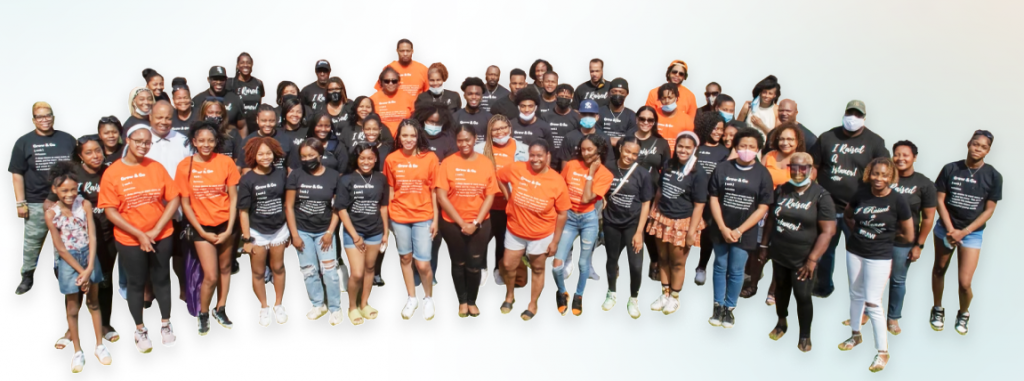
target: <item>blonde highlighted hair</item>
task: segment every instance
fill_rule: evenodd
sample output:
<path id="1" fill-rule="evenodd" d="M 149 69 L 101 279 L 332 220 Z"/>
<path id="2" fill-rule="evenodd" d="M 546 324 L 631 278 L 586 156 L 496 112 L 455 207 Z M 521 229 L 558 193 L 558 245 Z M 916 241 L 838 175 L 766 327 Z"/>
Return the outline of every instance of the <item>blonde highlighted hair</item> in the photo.
<path id="1" fill-rule="evenodd" d="M 871 173 L 876 165 L 883 165 L 887 166 L 888 170 L 889 184 L 894 184 L 898 183 L 899 176 L 894 163 L 891 158 L 885 157 L 880 157 L 872 160 L 866 167 L 862 179 L 863 183 L 868 183 L 870 180 Z"/>
<path id="2" fill-rule="evenodd" d="M 44 108 L 49 110 L 53 112 L 52 108 L 49 103 L 43 101 L 39 101 L 32 104 L 32 113 L 34 117 L 35 115 L 35 111 L 38 109 Z"/>

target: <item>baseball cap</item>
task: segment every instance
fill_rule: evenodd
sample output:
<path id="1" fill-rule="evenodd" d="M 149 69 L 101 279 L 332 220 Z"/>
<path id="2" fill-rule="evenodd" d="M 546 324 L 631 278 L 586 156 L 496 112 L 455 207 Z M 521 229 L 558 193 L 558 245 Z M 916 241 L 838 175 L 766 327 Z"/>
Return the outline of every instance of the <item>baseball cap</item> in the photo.
<path id="1" fill-rule="evenodd" d="M 217 78 L 219 77 L 226 78 L 226 70 L 221 66 L 214 66 L 210 68 L 208 76 L 210 78 Z"/>
<path id="2" fill-rule="evenodd" d="M 625 79 L 621 78 L 616 78 L 611 81 L 610 85 L 610 89 L 619 88 L 621 88 L 627 91 L 628 94 L 629 90 L 628 83 Z"/>
<path id="3" fill-rule="evenodd" d="M 331 71 L 331 67 L 329 62 L 326 60 L 319 60 L 315 65 L 315 70 L 324 70 Z"/>
<path id="4" fill-rule="evenodd" d="M 855 110 L 859 111 L 863 114 L 866 115 L 866 107 L 864 102 L 859 100 L 852 100 L 847 103 L 845 110 L 855 109 Z"/>
<path id="5" fill-rule="evenodd" d="M 599 114 L 599 108 L 597 102 L 591 99 L 587 99 L 582 101 L 581 100 L 579 107 L 578 112 L 582 114 L 583 113 L 588 113 Z"/>

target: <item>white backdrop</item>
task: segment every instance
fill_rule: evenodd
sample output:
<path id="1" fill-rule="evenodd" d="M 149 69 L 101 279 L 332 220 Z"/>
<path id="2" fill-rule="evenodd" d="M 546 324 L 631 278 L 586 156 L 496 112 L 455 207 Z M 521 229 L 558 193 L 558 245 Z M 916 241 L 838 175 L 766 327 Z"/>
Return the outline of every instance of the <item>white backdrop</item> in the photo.
<path id="1" fill-rule="evenodd" d="M 380 68 L 395 59 L 395 41 L 409 37 L 415 44 L 414 59 L 425 64 L 442 61 L 451 72 L 446 88 L 456 90 L 465 76 L 482 76 L 488 64 L 500 65 L 504 86 L 513 67 L 525 69 L 538 57 L 550 60 L 562 81 L 574 86 L 587 80 L 587 62 L 596 56 L 605 60 L 605 78 L 625 77 L 632 87 L 626 104 L 634 110 L 663 79 L 664 69 L 673 58 L 687 61 L 691 73 L 687 84 L 703 106 L 703 86 L 713 80 L 742 102 L 758 80 L 772 73 L 781 80 L 783 96 L 800 102 L 800 121 L 818 134 L 839 124 L 846 101 L 856 98 L 867 102 L 867 125 L 888 141 L 912 138 L 922 150 L 917 169 L 933 178 L 943 164 L 963 158 L 970 132 L 981 127 L 993 131 L 997 139 L 988 161 L 1004 173 L 1006 195 L 985 235 L 986 243 L 975 281 L 970 335 L 962 338 L 951 329 L 936 334 L 929 328 L 931 248 L 910 270 L 901 336 L 889 338 L 892 360 L 880 377 L 964 378 L 1007 373 L 1022 338 L 1014 323 L 1024 312 L 1015 294 L 1023 262 L 1013 242 L 1010 217 L 1023 212 L 1016 197 L 1020 179 L 1009 163 L 1020 128 L 1002 122 L 1022 104 L 1021 3 L 932 1 L 786 2 L 553 2 L 549 1 L 443 2 L 311 2 L 294 0 L 286 2 L 9 2 L 0 13 L 0 99 L 1 151 L 8 153 L 17 137 L 31 130 L 30 104 L 41 99 L 53 104 L 57 127 L 78 136 L 93 132 L 100 115 L 127 117 L 126 94 L 133 86 L 144 86 L 140 71 L 150 66 L 164 75 L 167 88 L 173 76 L 186 76 L 193 91 L 202 91 L 209 66 L 222 64 L 232 73 L 238 52 L 247 51 L 255 58 L 254 75 L 265 82 L 270 104 L 278 81 L 291 80 L 302 86 L 314 80 L 313 62 L 325 57 L 348 87 L 349 96 L 369 95 Z M 292 249 L 286 255 L 288 324 L 258 327 L 258 304 L 249 285 L 248 258 L 241 258 L 242 273 L 234 277 L 228 307 L 236 327 L 229 331 L 215 324 L 209 336 L 199 337 L 183 303 L 175 302 L 172 320 L 178 333 L 178 345 L 140 356 L 131 342 L 132 322 L 124 301 L 115 295 L 113 322 L 123 339 L 109 346 L 115 362 L 106 368 L 92 357 L 92 334 L 82 334 L 88 363 L 82 378 L 260 378 L 271 376 L 434 379 L 464 377 L 493 379 L 556 378 L 668 377 L 790 379 L 795 377 L 862 378 L 873 356 L 872 339 L 849 354 L 835 348 L 850 332 L 838 323 L 849 314 L 844 260 L 836 261 L 836 293 L 829 299 L 814 299 L 813 352 L 798 352 L 795 305 L 791 307 L 790 333 L 778 343 L 766 338 L 775 323 L 774 308 L 763 305 L 768 280 L 755 298 L 740 302 L 735 329 L 709 327 L 712 288 L 685 283 L 680 311 L 667 317 L 646 308 L 659 293 L 658 284 L 645 278 L 641 291 L 642 317 L 634 322 L 626 313 L 628 273 L 619 280 L 620 302 L 612 312 L 600 311 L 607 283 L 590 281 L 581 318 L 556 314 L 550 275 L 537 318 L 526 324 L 516 315 L 528 303 L 528 289 L 519 291 L 514 315 L 497 312 L 505 290 L 489 281 L 481 290 L 479 319 L 458 319 L 446 248 L 441 251 L 436 319 L 403 321 L 399 314 L 405 300 L 397 258 L 392 248 L 383 267 L 387 287 L 375 289 L 370 299 L 382 316 L 359 327 L 304 319 L 309 304 Z M 0 244 L 0 325 L 5 333 L 0 366 L 11 380 L 66 377 L 72 350 L 56 351 L 51 345 L 67 327 L 60 294 L 45 265 L 53 256 L 48 240 L 32 292 L 14 296 L 21 259 L 21 222 L 16 216 L 10 187 L 0 187 L 0 225 L 5 237 Z M 945 304 L 951 321 L 957 306 L 955 269 L 947 275 Z M 146 310 L 146 324 L 158 328 L 158 308 Z M 605 277 L 603 247 L 594 254 L 598 272 Z M 691 255 L 686 273 L 689 280 L 698 255 Z M 91 329 L 90 317 L 79 322 L 85 333 Z"/>

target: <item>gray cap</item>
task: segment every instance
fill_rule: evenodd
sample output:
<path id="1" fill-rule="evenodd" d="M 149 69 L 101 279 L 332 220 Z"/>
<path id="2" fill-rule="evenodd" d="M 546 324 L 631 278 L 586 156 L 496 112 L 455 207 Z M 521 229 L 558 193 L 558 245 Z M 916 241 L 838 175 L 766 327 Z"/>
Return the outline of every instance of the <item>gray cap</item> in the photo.
<path id="1" fill-rule="evenodd" d="M 859 111 L 863 114 L 866 115 L 866 107 L 864 102 L 859 100 L 852 100 L 847 103 L 845 111 L 846 110 L 854 109 Z"/>

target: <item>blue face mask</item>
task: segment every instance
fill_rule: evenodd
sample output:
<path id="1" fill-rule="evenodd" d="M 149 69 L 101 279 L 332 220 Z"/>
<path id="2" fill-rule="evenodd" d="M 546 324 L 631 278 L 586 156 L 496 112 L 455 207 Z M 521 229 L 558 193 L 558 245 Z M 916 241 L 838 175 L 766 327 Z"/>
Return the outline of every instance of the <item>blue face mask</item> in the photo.
<path id="1" fill-rule="evenodd" d="M 803 180 L 803 181 L 798 183 L 791 179 L 788 182 L 796 187 L 802 187 L 808 185 L 811 181 L 810 175 Z"/>
<path id="2" fill-rule="evenodd" d="M 424 129 L 428 134 L 432 136 L 436 136 L 438 134 L 442 131 L 442 126 L 438 125 L 428 124 L 424 124 Z"/>
<path id="3" fill-rule="evenodd" d="M 720 116 L 721 116 L 725 123 L 726 123 L 730 122 L 733 118 L 733 114 L 724 112 L 723 111 L 719 111 Z"/>
<path id="4" fill-rule="evenodd" d="M 676 103 L 672 103 L 674 104 L 666 105 L 662 105 L 661 109 L 663 110 L 661 111 L 668 113 L 668 112 L 672 112 L 676 109 L 677 105 Z"/>
<path id="5" fill-rule="evenodd" d="M 593 128 L 596 124 L 596 118 L 594 117 L 583 117 L 579 122 L 581 127 L 585 129 L 589 129 Z"/>

